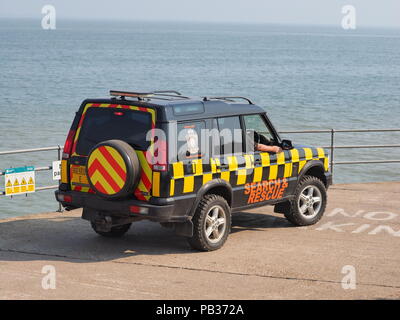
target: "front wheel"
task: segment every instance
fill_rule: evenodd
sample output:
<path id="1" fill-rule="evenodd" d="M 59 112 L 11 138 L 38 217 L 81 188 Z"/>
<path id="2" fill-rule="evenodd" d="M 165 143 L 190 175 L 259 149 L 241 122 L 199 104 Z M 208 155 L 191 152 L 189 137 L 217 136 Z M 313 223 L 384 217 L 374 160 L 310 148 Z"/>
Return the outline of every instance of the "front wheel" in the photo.
<path id="1" fill-rule="evenodd" d="M 188 238 L 189 245 L 195 249 L 203 251 L 212 251 L 221 248 L 225 242 L 231 230 L 231 210 L 226 200 L 222 196 L 212 194 L 211 195 L 207 195 L 201 200 L 192 220 L 194 229 L 192 238 Z"/>
<path id="2" fill-rule="evenodd" d="M 98 228 L 96 223 L 95 222 L 91 222 L 91 225 L 94 231 L 98 234 L 105 237 L 113 238 L 117 238 L 123 236 L 129 229 L 131 225 L 131 223 L 117 226 L 111 227 L 112 228 L 108 231 L 102 231 Z"/>
<path id="3" fill-rule="evenodd" d="M 284 213 L 287 220 L 297 226 L 303 226 L 312 225 L 318 222 L 323 217 L 327 202 L 327 194 L 325 186 L 321 180 L 313 176 L 304 176 L 296 188 L 294 199 L 290 201 L 290 204 Z"/>

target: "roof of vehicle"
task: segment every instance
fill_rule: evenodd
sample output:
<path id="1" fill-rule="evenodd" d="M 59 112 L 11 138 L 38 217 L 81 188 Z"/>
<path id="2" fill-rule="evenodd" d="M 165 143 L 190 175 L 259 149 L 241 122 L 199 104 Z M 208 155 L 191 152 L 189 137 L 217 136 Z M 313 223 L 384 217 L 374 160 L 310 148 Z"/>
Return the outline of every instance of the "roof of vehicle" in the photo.
<path id="1" fill-rule="evenodd" d="M 152 107 L 156 109 L 157 113 L 157 121 L 164 122 L 188 120 L 195 120 L 209 118 L 249 114 L 257 114 L 264 113 L 265 110 L 248 99 L 244 97 L 208 97 L 198 98 L 182 96 L 180 93 L 174 94 L 177 91 L 158 91 L 167 93 L 156 94 L 158 92 L 144 93 L 136 93 L 116 91 L 111 91 L 113 97 L 108 99 L 88 99 L 83 102 L 82 105 L 90 102 L 99 103 L 125 104 Z"/>

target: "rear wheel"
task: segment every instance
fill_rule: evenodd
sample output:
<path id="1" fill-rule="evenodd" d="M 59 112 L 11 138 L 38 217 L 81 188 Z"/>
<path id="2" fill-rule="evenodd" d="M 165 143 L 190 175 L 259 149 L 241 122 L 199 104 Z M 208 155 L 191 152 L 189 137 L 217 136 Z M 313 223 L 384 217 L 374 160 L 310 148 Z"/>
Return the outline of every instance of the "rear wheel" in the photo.
<path id="1" fill-rule="evenodd" d="M 115 238 L 123 236 L 129 229 L 131 225 L 131 223 L 118 226 L 110 227 L 112 228 L 108 231 L 105 231 L 101 230 L 95 222 L 91 222 L 91 225 L 94 231 L 98 234 L 105 237 Z"/>
<path id="2" fill-rule="evenodd" d="M 288 206 L 284 213 L 287 220 L 297 226 L 303 226 L 312 225 L 318 222 L 323 217 L 327 202 L 327 195 L 325 186 L 321 180 L 313 176 L 305 176 L 297 186 L 294 199 L 290 202 L 290 206 Z"/>
<path id="3" fill-rule="evenodd" d="M 221 248 L 225 242 L 230 232 L 231 226 L 231 210 L 226 200 L 220 196 L 211 194 L 213 195 L 207 195 L 201 200 L 192 220 L 193 224 L 193 236 L 187 240 L 192 248 L 203 251 L 212 251 Z"/>

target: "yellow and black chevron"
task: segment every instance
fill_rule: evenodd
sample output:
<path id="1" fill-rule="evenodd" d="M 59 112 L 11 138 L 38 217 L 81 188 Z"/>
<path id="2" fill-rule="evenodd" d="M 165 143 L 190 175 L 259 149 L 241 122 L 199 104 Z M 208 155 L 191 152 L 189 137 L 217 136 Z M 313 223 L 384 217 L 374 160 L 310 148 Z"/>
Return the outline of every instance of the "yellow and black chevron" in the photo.
<path id="1" fill-rule="evenodd" d="M 170 164 L 169 169 L 171 173 L 163 182 L 159 172 L 153 172 L 153 196 L 164 197 L 183 195 L 192 193 L 198 191 L 202 185 L 213 179 L 223 179 L 230 183 L 232 187 L 244 185 L 247 183 L 295 177 L 300 173 L 308 161 L 314 160 L 318 160 L 322 162 L 326 171 L 330 170 L 328 156 L 323 148 L 296 148 L 289 151 L 284 151 L 278 154 L 261 153 L 230 156 L 218 158 L 213 158 L 206 162 L 201 159 L 192 160 L 190 164 L 182 162 L 177 162 Z"/>

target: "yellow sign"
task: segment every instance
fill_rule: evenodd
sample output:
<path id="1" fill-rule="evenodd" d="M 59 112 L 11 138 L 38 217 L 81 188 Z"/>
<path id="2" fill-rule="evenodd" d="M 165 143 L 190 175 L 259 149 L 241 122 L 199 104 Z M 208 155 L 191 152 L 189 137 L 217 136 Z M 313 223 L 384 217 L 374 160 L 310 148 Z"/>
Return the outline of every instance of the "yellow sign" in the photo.
<path id="1" fill-rule="evenodd" d="M 12 183 L 10 179 L 8 179 L 6 185 L 6 195 L 8 194 L 12 194 L 13 192 Z"/>
<path id="2" fill-rule="evenodd" d="M 27 192 L 28 190 L 28 188 L 25 178 L 22 178 L 21 185 L 21 192 Z"/>
<path id="3" fill-rule="evenodd" d="M 35 192 L 35 172 L 33 166 L 26 166 L 28 167 L 23 167 L 7 169 L 5 171 L 5 192 L 6 196 L 10 196 L 20 194 L 30 193 Z"/>

